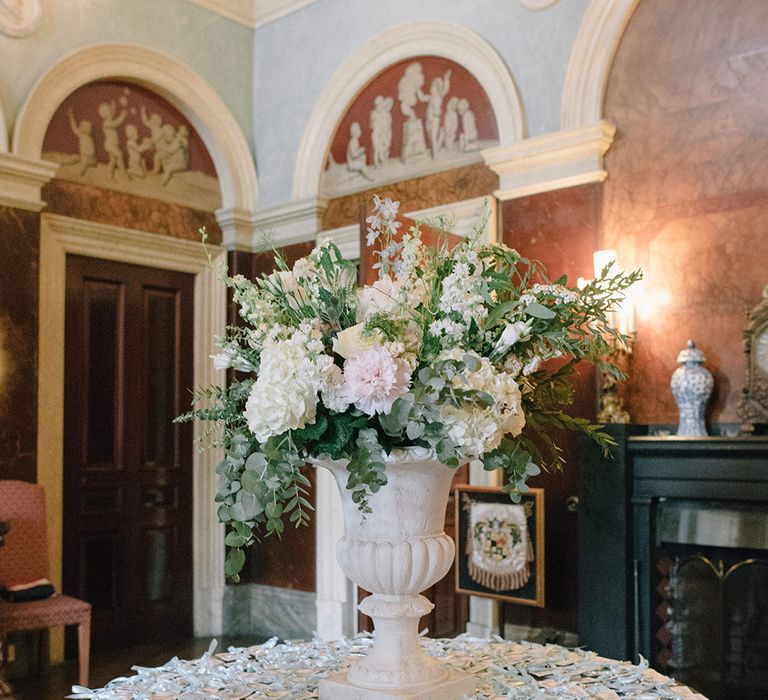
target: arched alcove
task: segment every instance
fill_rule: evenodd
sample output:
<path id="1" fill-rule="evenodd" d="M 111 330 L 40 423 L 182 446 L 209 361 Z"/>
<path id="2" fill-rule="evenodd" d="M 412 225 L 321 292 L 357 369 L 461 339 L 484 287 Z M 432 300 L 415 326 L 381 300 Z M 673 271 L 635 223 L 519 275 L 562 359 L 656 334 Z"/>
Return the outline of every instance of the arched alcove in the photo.
<path id="1" fill-rule="evenodd" d="M 252 212 L 257 206 L 258 186 L 256 174 L 248 143 L 238 123 L 212 86 L 187 66 L 159 51 L 129 44 L 99 44 L 77 50 L 59 61 L 38 80 L 21 108 L 14 128 L 12 148 L 15 155 L 30 159 L 40 159 L 47 126 L 61 102 L 76 89 L 93 81 L 115 79 L 142 85 L 164 97 L 187 118 L 201 136 L 214 162 L 222 191 L 222 209 Z"/>
<path id="2" fill-rule="evenodd" d="M 525 137 L 524 115 L 514 82 L 507 66 L 492 46 L 472 31 L 460 26 L 444 22 L 414 22 L 394 28 L 374 37 L 340 66 L 329 80 L 318 99 L 302 138 L 294 170 L 293 199 L 317 197 L 328 148 L 341 118 L 360 90 L 389 66 L 409 58 L 428 55 L 449 59 L 461 65 L 475 77 L 487 94 L 497 120 L 499 144 L 505 147 Z"/>

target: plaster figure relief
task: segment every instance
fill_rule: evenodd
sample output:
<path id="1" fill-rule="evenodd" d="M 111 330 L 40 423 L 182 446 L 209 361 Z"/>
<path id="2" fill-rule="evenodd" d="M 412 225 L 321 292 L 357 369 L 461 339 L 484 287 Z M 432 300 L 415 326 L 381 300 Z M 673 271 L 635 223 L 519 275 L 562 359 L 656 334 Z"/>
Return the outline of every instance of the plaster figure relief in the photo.
<path id="1" fill-rule="evenodd" d="M 159 98 L 141 89 L 114 84 L 94 83 L 81 88 L 68 98 L 53 117 L 45 138 L 43 157 L 61 164 L 59 177 L 174 202 L 201 209 L 213 210 L 220 206 L 220 193 L 213 165 L 199 138 L 170 106 L 160 107 Z M 360 145 L 358 136 L 357 174 L 367 170 L 365 149 Z M 61 114 L 65 107 L 67 133 L 76 136 L 76 146 L 70 135 L 61 134 Z M 194 138 L 197 156 L 193 158 L 191 142 Z M 201 157 L 206 167 L 200 167 Z"/>
<path id="2" fill-rule="evenodd" d="M 98 112 L 102 120 L 103 143 L 103 147 L 108 156 L 107 168 L 112 179 L 115 180 L 115 169 L 119 170 L 123 174 L 125 174 L 125 165 L 122 151 L 120 147 L 118 131 L 117 130 L 127 118 L 127 112 L 124 108 L 118 115 L 115 104 L 102 103 L 99 107 Z"/>
<path id="3" fill-rule="evenodd" d="M 0 0 L 0 32 L 8 36 L 19 37 L 27 36 L 35 30 L 42 14 L 41 0 Z"/>
<path id="4" fill-rule="evenodd" d="M 392 140 L 392 116 L 391 112 L 394 102 L 393 98 L 380 95 L 375 98 L 374 107 L 370 115 L 370 125 L 373 150 L 374 167 L 378 167 L 385 164 L 389 159 Z"/>
<path id="5" fill-rule="evenodd" d="M 334 137 L 322 183 L 322 193 L 333 196 L 371 187 L 371 183 L 384 183 L 480 161 L 479 150 L 498 144 L 495 119 L 486 96 L 476 81 L 467 71 L 451 61 L 434 57 L 423 57 L 418 60 L 404 61 L 386 70 L 363 89 L 342 120 Z M 479 100 L 483 122 L 479 125 L 477 114 L 471 101 Z M 400 109 L 393 111 L 396 99 Z"/>
<path id="6" fill-rule="evenodd" d="M 360 138 L 362 131 L 359 122 L 353 122 L 350 128 L 350 136 L 347 148 L 347 169 L 353 173 L 359 173 L 364 177 L 368 179 L 372 179 L 368 171 L 366 154 L 365 150 L 360 143 Z"/>
<path id="7" fill-rule="evenodd" d="M 70 109 L 68 114 L 71 130 L 78 137 L 79 155 L 73 158 L 70 162 L 78 164 L 79 168 L 78 174 L 82 176 L 88 168 L 96 166 L 97 162 L 95 154 L 95 143 L 92 134 L 92 125 L 90 121 L 85 119 L 78 123 L 75 118 L 72 110 Z"/>
<path id="8" fill-rule="evenodd" d="M 449 68 L 442 78 L 438 76 L 432 80 L 426 115 L 427 125 L 427 133 L 429 137 L 432 157 L 436 157 L 441 148 L 444 137 L 443 127 L 441 125 L 443 99 L 450 89 L 450 78 L 451 72 Z"/>
<path id="9" fill-rule="evenodd" d="M 457 110 L 461 120 L 461 126 L 460 147 L 463 151 L 476 150 L 478 147 L 478 134 L 474 112 L 469 107 L 469 102 L 465 99 L 460 99 L 458 105 Z"/>

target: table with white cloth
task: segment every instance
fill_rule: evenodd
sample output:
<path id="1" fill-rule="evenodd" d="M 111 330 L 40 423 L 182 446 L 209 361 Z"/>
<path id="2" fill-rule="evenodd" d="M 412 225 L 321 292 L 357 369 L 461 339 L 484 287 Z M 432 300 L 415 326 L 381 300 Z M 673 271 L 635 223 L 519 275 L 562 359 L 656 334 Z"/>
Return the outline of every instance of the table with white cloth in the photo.
<path id="1" fill-rule="evenodd" d="M 74 686 L 71 698 L 98 700 L 231 700 L 253 699 L 308 700 L 317 697 L 318 682 L 327 675 L 342 671 L 357 657 L 366 654 L 372 642 L 369 635 L 359 635 L 353 638 L 335 641 L 289 642 L 280 644 L 274 639 L 257 646 L 216 651 L 215 644 L 200 659 L 188 661 L 175 658 L 159 668 L 134 667 L 135 675 L 113 680 L 100 690 Z M 499 638 L 484 640 L 463 635 L 452 639 L 421 639 L 426 651 L 452 669 L 473 674 L 477 680 L 477 691 L 471 700 L 561 700 L 565 698 L 595 698 L 602 700 L 629 698 L 636 700 L 673 699 L 706 700 L 703 696 L 650 669 L 645 661 L 638 665 L 607 659 L 589 651 L 567 649 L 561 646 L 508 642 Z"/>

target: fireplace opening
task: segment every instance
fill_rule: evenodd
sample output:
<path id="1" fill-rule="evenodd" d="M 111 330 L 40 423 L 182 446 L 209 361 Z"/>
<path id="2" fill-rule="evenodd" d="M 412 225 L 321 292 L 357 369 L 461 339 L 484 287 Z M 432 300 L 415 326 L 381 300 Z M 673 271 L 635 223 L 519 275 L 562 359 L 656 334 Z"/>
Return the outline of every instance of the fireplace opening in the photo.
<path id="1" fill-rule="evenodd" d="M 652 594 L 652 641 L 653 665 L 661 671 L 691 686 L 712 700 L 764 700 L 768 695 L 768 507 L 737 503 L 684 500 L 662 500 L 657 509 L 655 567 Z"/>

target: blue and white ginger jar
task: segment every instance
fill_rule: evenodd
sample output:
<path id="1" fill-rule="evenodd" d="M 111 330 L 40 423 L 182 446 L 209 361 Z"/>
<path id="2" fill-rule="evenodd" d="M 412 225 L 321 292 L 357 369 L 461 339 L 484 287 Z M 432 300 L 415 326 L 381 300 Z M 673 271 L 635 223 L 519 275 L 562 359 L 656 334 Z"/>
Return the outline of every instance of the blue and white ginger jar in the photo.
<path id="1" fill-rule="evenodd" d="M 693 341 L 689 340 L 686 348 L 679 353 L 677 360 L 681 366 L 676 369 L 672 376 L 671 383 L 672 392 L 677 403 L 679 411 L 679 423 L 677 431 L 677 436 L 694 437 L 706 436 L 707 432 L 704 418 L 706 405 L 713 389 L 714 381 L 711 373 L 702 366 L 705 359 L 703 352 L 697 348 Z"/>

